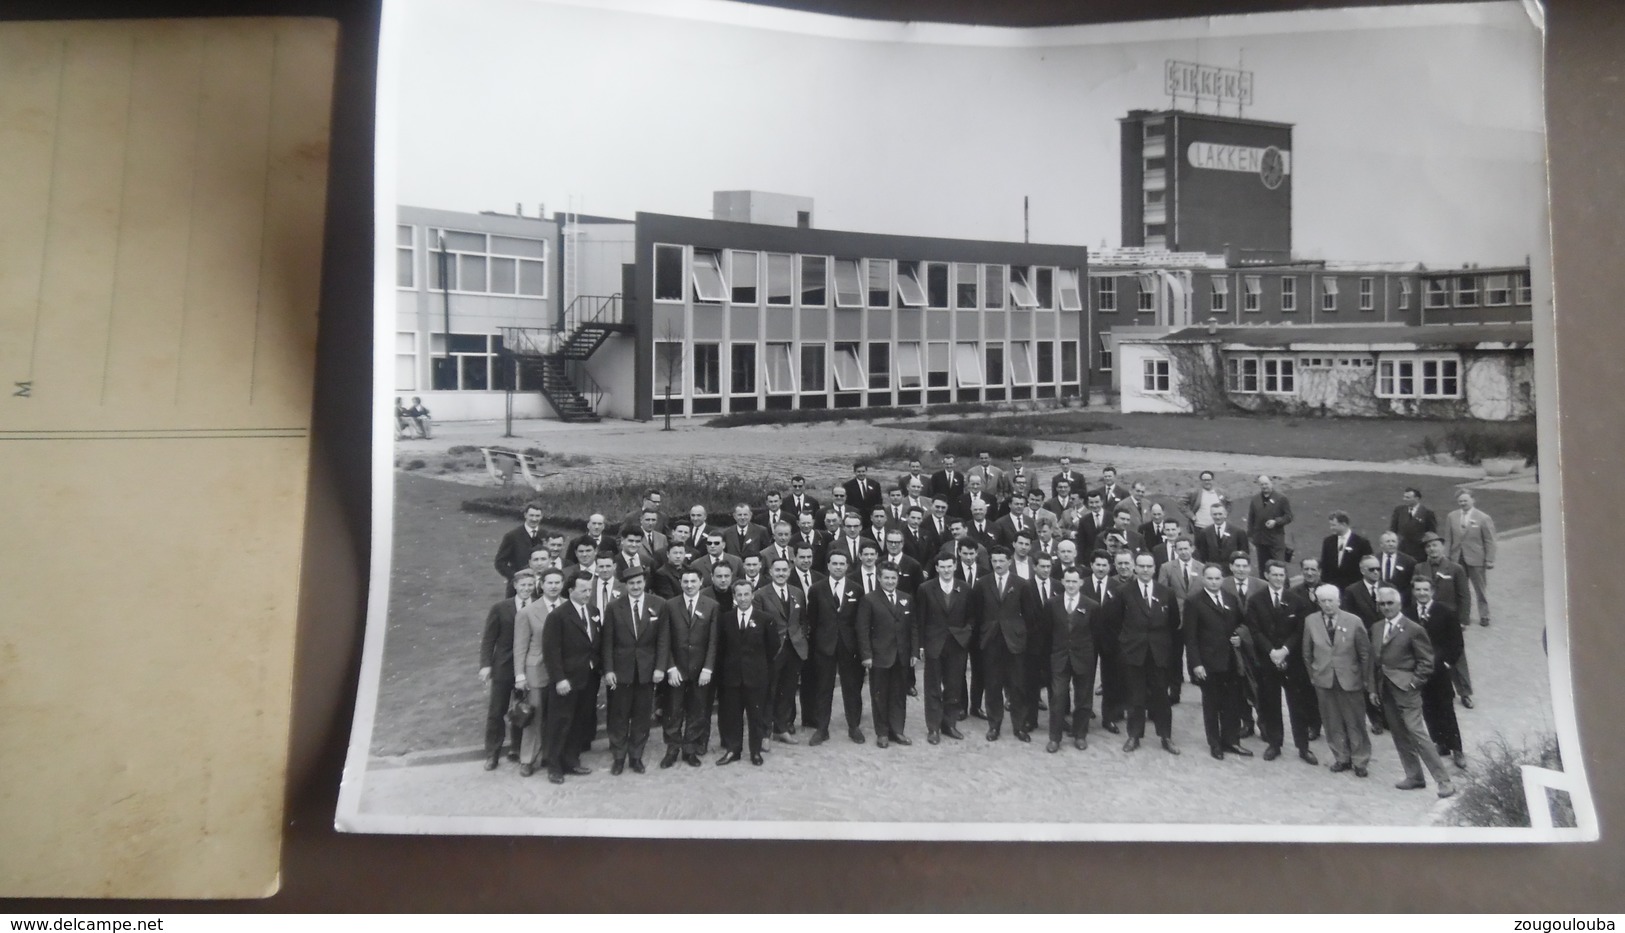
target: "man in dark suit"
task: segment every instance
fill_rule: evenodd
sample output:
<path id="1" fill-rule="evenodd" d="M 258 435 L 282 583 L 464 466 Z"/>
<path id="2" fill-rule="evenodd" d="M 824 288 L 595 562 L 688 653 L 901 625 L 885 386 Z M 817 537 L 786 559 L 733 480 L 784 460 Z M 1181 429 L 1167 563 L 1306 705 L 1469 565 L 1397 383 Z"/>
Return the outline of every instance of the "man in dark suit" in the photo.
<path id="1" fill-rule="evenodd" d="M 1030 733 L 1038 728 L 1039 697 L 1041 693 L 1047 693 L 1051 686 L 1051 628 L 1053 622 L 1051 608 L 1061 590 L 1053 578 L 1053 562 L 1046 555 L 1033 559 L 1033 572 L 1024 593 L 1027 603 L 1023 613 L 1028 622 L 1026 647 L 1022 665 L 1024 677 L 1023 695 L 1026 699 L 1026 720 L 1022 730 Z"/>
<path id="2" fill-rule="evenodd" d="M 721 564 L 712 568 L 706 578 L 710 584 L 701 592 L 719 606 L 719 612 L 725 614 L 732 605 L 732 584 L 736 578 L 732 568 L 726 564 Z"/>
<path id="3" fill-rule="evenodd" d="M 779 649 L 771 659 L 772 671 L 769 705 L 773 727 L 773 740 L 788 744 L 798 744 L 794 734 L 797 693 L 802 673 L 809 651 L 805 596 L 799 588 L 790 585 L 791 566 L 788 560 L 776 557 L 767 569 L 770 583 L 757 590 L 752 603 L 763 623 L 773 625 Z"/>
<path id="4" fill-rule="evenodd" d="M 1379 589 L 1378 602 L 1383 618 L 1373 629 L 1375 679 L 1377 686 L 1370 699 L 1380 702 L 1406 777 L 1395 786 L 1402 791 L 1426 787 L 1423 765 L 1436 780 L 1438 797 L 1445 798 L 1454 795 L 1455 789 L 1436 749 L 1427 735 L 1422 712 L 1421 689 L 1435 670 L 1435 654 L 1425 629 L 1402 614 L 1400 592 L 1389 587 Z"/>
<path id="5" fill-rule="evenodd" d="M 1120 655 L 1119 623 L 1112 602 L 1120 588 L 1111 573 L 1112 559 L 1102 551 L 1091 554 L 1089 565 L 1090 573 L 1083 583 L 1083 594 L 1100 604 L 1093 621 L 1101 694 L 1101 723 L 1104 730 L 1112 734 L 1120 734 L 1120 722 L 1125 718 L 1127 690 Z"/>
<path id="6" fill-rule="evenodd" d="M 955 456 L 951 454 L 942 454 L 942 469 L 932 474 L 926 490 L 931 496 L 945 498 L 950 504 L 950 508 L 966 491 L 966 477 L 955 469 Z"/>
<path id="7" fill-rule="evenodd" d="M 982 576 L 977 585 L 977 613 L 986 691 L 986 712 L 989 724 L 987 741 L 996 741 L 1000 735 L 1006 706 L 1010 712 L 1012 732 L 1019 741 L 1031 742 L 1027 729 L 1024 663 L 1027 635 L 1025 584 L 1010 568 L 1010 554 L 1007 549 L 996 547 L 991 551 L 992 573 Z"/>
<path id="8" fill-rule="evenodd" d="M 846 489 L 841 485 L 836 485 L 831 488 L 831 502 L 816 513 L 816 520 L 819 527 L 828 530 L 830 526 L 829 516 L 835 516 L 835 529 L 839 528 L 841 520 L 850 509 L 856 508 L 848 502 Z"/>
<path id="9" fill-rule="evenodd" d="M 1265 567 L 1270 560 L 1286 561 L 1286 527 L 1293 519 L 1291 504 L 1287 498 L 1275 491 L 1273 480 L 1269 475 L 1261 475 L 1256 479 L 1260 490 L 1250 501 L 1247 518 L 1247 533 L 1257 551 L 1259 568 Z"/>
<path id="10" fill-rule="evenodd" d="M 967 489 L 955 504 L 951 504 L 950 513 L 963 517 L 975 519 L 978 514 L 982 516 L 981 520 L 990 523 L 999 517 L 996 498 L 982 487 L 980 476 L 967 477 Z M 991 529 L 990 525 L 982 530 L 991 543 Z"/>
<path id="11" fill-rule="evenodd" d="M 1115 511 L 1116 504 L 1131 495 L 1129 489 L 1118 482 L 1116 467 L 1107 466 L 1102 469 L 1102 483 L 1098 490 L 1101 495 L 1103 506 L 1109 511 Z"/>
<path id="12" fill-rule="evenodd" d="M 1135 579 L 1122 587 L 1111 607 L 1118 634 L 1119 654 L 1127 695 L 1129 737 L 1123 746 L 1126 752 L 1137 750 L 1141 743 L 1148 713 L 1165 750 L 1177 756 L 1179 749 L 1172 739 L 1167 670 L 1179 629 L 1178 610 L 1171 591 L 1154 583 L 1155 562 L 1150 554 L 1141 554 L 1134 561 Z"/>
<path id="13" fill-rule="evenodd" d="M 752 514 L 749 506 L 742 503 L 735 506 L 733 513 L 734 523 L 720 532 L 727 552 L 742 558 L 758 553 L 770 544 L 771 538 L 766 529 L 752 522 Z"/>
<path id="14" fill-rule="evenodd" d="M 1435 672 L 1423 685 L 1421 693 L 1423 718 L 1430 738 L 1440 756 L 1450 756 L 1457 770 L 1465 770 L 1464 748 L 1454 706 L 1455 691 L 1448 671 L 1459 663 L 1464 651 L 1464 641 L 1458 616 L 1450 609 L 1433 600 L 1431 580 L 1418 578 L 1412 583 L 1412 595 L 1416 619 L 1426 630 L 1435 653 Z"/>
<path id="15" fill-rule="evenodd" d="M 1318 760 L 1309 746 L 1310 709 L 1316 702 L 1302 655 L 1303 612 L 1286 592 L 1287 568 L 1282 561 L 1270 561 L 1265 568 L 1265 586 L 1255 589 L 1243 611 L 1252 637 L 1257 677 L 1258 728 L 1266 744 L 1264 760 L 1274 760 L 1279 756 L 1284 740 L 1282 697 L 1284 692 L 1295 747 L 1301 760 L 1317 766 Z"/>
<path id="16" fill-rule="evenodd" d="M 544 744 L 550 783 L 563 784 L 566 775 L 586 775 L 592 771 L 580 764 L 580 751 L 589 744 L 596 729 L 596 704 L 600 679 L 602 614 L 589 604 L 594 585 L 592 576 L 578 573 L 569 583 L 569 599 L 548 615 L 543 627 L 543 657 L 553 695 L 548 700 Z"/>
<path id="17" fill-rule="evenodd" d="M 951 556 L 941 555 L 935 558 L 935 578 L 920 585 L 915 596 L 917 634 L 913 640 L 923 651 L 925 690 L 924 701 L 928 743 L 939 744 L 941 734 L 954 739 L 964 738 L 955 725 L 966 713 L 965 681 L 968 652 L 976 632 L 970 587 L 956 576 L 957 561 Z"/>
<path id="18" fill-rule="evenodd" d="M 754 594 L 747 582 L 740 580 L 732 583 L 733 608 L 721 615 L 718 626 L 718 726 L 725 752 L 717 761 L 717 765 L 727 765 L 741 760 L 747 721 L 751 764 L 763 764 L 762 746 L 769 725 L 767 708 L 771 679 L 771 660 L 779 650 L 772 622 L 759 616 L 753 605 Z"/>
<path id="19" fill-rule="evenodd" d="M 1060 480 L 1055 484 L 1056 494 L 1049 499 L 1040 501 L 1042 510 L 1051 514 L 1059 521 L 1061 515 L 1074 507 L 1073 502 L 1074 498 L 1087 498 L 1074 495 L 1080 491 L 1071 486 L 1066 480 Z"/>
<path id="20" fill-rule="evenodd" d="M 775 525 L 780 522 L 793 523 L 795 515 L 784 507 L 782 495 L 775 489 L 766 494 L 764 507 L 753 514 L 752 521 L 771 533 Z"/>
<path id="21" fill-rule="evenodd" d="M 489 690 L 485 732 L 485 770 L 493 770 L 499 765 L 505 733 L 510 739 L 508 755 L 510 760 L 518 761 L 522 738 L 521 729 L 506 724 L 506 714 L 515 687 L 516 673 L 514 661 L 515 621 L 519 611 L 532 599 L 538 578 L 527 569 L 516 571 L 513 582 L 517 593 L 493 605 L 488 612 L 481 643 L 479 677 Z"/>
<path id="22" fill-rule="evenodd" d="M 870 679 L 872 717 L 876 733 L 876 747 L 885 748 L 892 742 L 906 746 L 912 744 L 905 731 L 907 691 L 907 671 L 919 662 L 912 640 L 915 625 L 913 599 L 897 591 L 897 570 L 883 565 L 880 570 L 881 589 L 864 597 L 857 613 L 856 630 L 860 657 Z"/>
<path id="23" fill-rule="evenodd" d="M 1460 619 L 1466 610 L 1468 583 L 1465 568 L 1446 557 L 1447 544 L 1438 532 L 1428 532 L 1422 537 L 1428 559 L 1413 568 L 1412 580 L 1426 578 L 1432 583 L 1434 601 L 1450 609 Z M 1451 679 L 1464 707 L 1474 708 L 1472 683 L 1464 651 L 1458 662 L 1450 668 Z"/>
<path id="24" fill-rule="evenodd" d="M 596 513 L 588 517 L 586 532 L 574 540 L 571 545 L 571 552 L 578 545 L 585 542 L 592 543 L 596 551 L 601 552 L 607 550 L 613 553 L 618 549 L 618 544 L 614 537 L 606 533 L 607 523 L 604 515 Z"/>
<path id="25" fill-rule="evenodd" d="M 819 501 L 806 492 L 806 482 L 804 476 L 797 474 L 790 479 L 790 492 L 784 501 L 785 507 L 794 517 L 804 513 L 817 514 L 820 510 Z"/>
<path id="26" fill-rule="evenodd" d="M 1114 526 L 1116 520 L 1107 514 L 1102 504 L 1101 496 L 1091 491 L 1086 498 L 1086 511 L 1079 516 L 1075 535 L 1080 554 L 1089 554 L 1097 549 L 1095 543 L 1103 532 Z"/>
<path id="27" fill-rule="evenodd" d="M 924 521 L 925 509 L 921 506 L 909 506 L 907 519 L 902 529 L 904 534 L 904 552 L 923 567 L 923 563 L 935 555 L 935 548 L 927 526 Z"/>
<path id="28" fill-rule="evenodd" d="M 1057 495 L 1057 485 L 1063 481 L 1067 482 L 1073 491 L 1082 491 L 1085 487 L 1085 480 L 1083 474 L 1073 469 L 1071 458 L 1063 454 L 1059 459 L 1060 471 L 1052 477 L 1050 482 L 1051 496 Z"/>
<path id="29" fill-rule="evenodd" d="M 1388 530 L 1397 533 L 1400 541 L 1400 551 L 1419 563 L 1426 559 L 1425 545 L 1422 539 L 1425 534 L 1438 531 L 1437 519 L 1433 511 L 1422 504 L 1422 492 L 1414 487 L 1407 487 L 1402 494 L 1402 503 L 1393 510 Z"/>
<path id="30" fill-rule="evenodd" d="M 537 502 L 525 505 L 522 514 L 522 524 L 506 533 L 499 544 L 494 561 L 495 568 L 505 581 L 505 595 L 511 598 L 516 594 L 511 579 L 514 574 L 527 567 L 531 550 L 545 546 L 545 535 L 540 526 L 543 513 L 542 507 Z M 576 553 L 572 547 L 569 554 Z"/>
<path id="31" fill-rule="evenodd" d="M 884 496 L 880 484 L 868 478 L 868 468 L 865 463 L 857 462 L 853 466 L 853 477 L 843 485 L 846 495 L 847 505 L 857 509 L 861 515 L 867 516 L 875 509 L 884 505 Z"/>
<path id="32" fill-rule="evenodd" d="M 831 539 L 826 533 L 816 527 L 813 515 L 805 512 L 798 514 L 796 521 L 796 529 L 791 539 L 792 547 L 802 544 L 810 545 L 813 549 L 814 566 L 822 566 L 826 549 Z"/>
<path id="33" fill-rule="evenodd" d="M 849 568 L 856 568 L 859 564 L 864 543 L 873 544 L 878 548 L 878 544 L 863 535 L 863 521 L 858 515 L 849 513 L 843 518 L 841 528 L 842 534 L 832 542 L 826 550 L 826 555 L 840 553 L 847 557 Z"/>
<path id="34" fill-rule="evenodd" d="M 1370 543 L 1363 537 L 1352 532 L 1350 518 L 1347 512 L 1339 510 L 1331 513 L 1328 520 L 1331 533 L 1323 541 L 1320 556 L 1321 575 L 1324 582 L 1336 586 L 1341 590 L 1360 579 L 1361 559 L 1373 552 Z"/>
<path id="35" fill-rule="evenodd" d="M 1405 600 L 1410 598 L 1412 578 L 1416 562 L 1399 550 L 1399 535 L 1392 531 L 1381 534 L 1376 555 L 1379 562 L 1379 579 L 1382 584 L 1393 586 L 1405 595 Z"/>
<path id="36" fill-rule="evenodd" d="M 1249 540 L 1246 532 L 1228 522 L 1228 509 L 1222 505 L 1211 506 L 1212 526 L 1198 530 L 1196 537 L 1196 558 L 1204 562 L 1228 565 L 1232 554 L 1238 551 L 1249 552 Z"/>
<path id="37" fill-rule="evenodd" d="M 688 568 L 687 560 L 687 545 L 678 543 L 670 545 L 665 552 L 665 560 L 650 576 L 649 591 L 663 600 L 674 598 L 682 591 L 681 577 Z"/>
<path id="38" fill-rule="evenodd" d="M 1138 527 L 1144 547 L 1155 555 L 1167 544 L 1178 538 L 1181 529 L 1176 520 L 1170 528 L 1163 508 L 1160 504 L 1152 503 L 1146 513 L 1148 518 Z M 1158 563 L 1165 562 L 1167 558 L 1163 556 Z"/>
<path id="39" fill-rule="evenodd" d="M 1378 590 L 1382 584 L 1379 578 L 1379 563 L 1377 557 L 1368 554 L 1361 559 L 1359 568 L 1362 579 L 1343 588 L 1343 608 L 1361 618 L 1362 622 L 1369 628 L 1383 617 L 1379 607 Z"/>
<path id="40" fill-rule="evenodd" d="M 919 482 L 923 490 L 929 488 L 930 478 L 923 470 L 922 462 L 917 459 L 910 459 L 908 471 L 898 476 L 894 488 L 907 492 L 912 482 Z"/>
<path id="41" fill-rule="evenodd" d="M 1143 550 L 1143 542 L 1137 531 L 1132 528 L 1132 515 L 1128 512 L 1119 510 L 1112 513 L 1113 526 L 1098 532 L 1093 549 L 1104 550 L 1114 553 L 1125 550 L 1135 553 Z"/>
<path id="42" fill-rule="evenodd" d="M 670 650 L 663 647 L 668 631 L 659 623 L 662 600 L 646 593 L 647 570 L 633 567 L 621 572 L 625 594 L 610 605 L 604 624 L 602 643 L 603 682 L 609 688 L 607 730 L 613 759 L 611 774 L 620 775 L 629 762 L 634 773 L 644 774 L 643 756 L 651 728 L 655 691 L 666 675 L 658 661 Z"/>
<path id="43" fill-rule="evenodd" d="M 715 567 L 719 565 L 728 567 L 733 577 L 741 576 L 744 571 L 743 561 L 740 557 L 726 552 L 726 543 L 720 531 L 712 530 L 704 540 L 704 553 L 690 563 L 701 572 L 703 579 L 709 579 L 712 575 Z"/>
<path id="44" fill-rule="evenodd" d="M 1097 656 L 1094 619 L 1100 605 L 1083 593 L 1082 569 L 1074 566 L 1065 570 L 1061 578 L 1062 593 L 1049 603 L 1048 631 L 1051 646 L 1046 672 L 1049 677 L 1049 739 L 1045 751 L 1052 753 L 1058 752 L 1069 725 L 1075 748 L 1082 750 L 1087 747 L 1087 732 L 1093 701 Z"/>
<path id="45" fill-rule="evenodd" d="M 824 575 L 814 569 L 815 550 L 811 545 L 800 543 L 792 548 L 793 560 L 788 583 L 801 591 L 804 597 L 810 597 L 813 587 L 824 580 Z"/>
<path id="46" fill-rule="evenodd" d="M 881 568 L 890 567 L 898 571 L 898 588 L 901 593 L 913 595 L 923 581 L 923 572 L 920 564 L 904 552 L 905 538 L 905 530 L 898 528 L 891 528 L 885 534 L 885 553 L 881 558 L 879 564 Z"/>
<path id="47" fill-rule="evenodd" d="M 641 528 L 629 528 L 623 530 L 623 534 L 619 542 L 620 549 L 614 557 L 617 576 L 628 569 L 653 570 L 655 565 L 644 547 L 645 535 Z"/>
<path id="48" fill-rule="evenodd" d="M 794 558 L 792 529 L 789 523 L 784 520 L 774 525 L 765 526 L 771 535 L 771 542 L 760 551 L 759 555 L 763 561 L 765 566 L 770 567 L 773 560 L 781 558 L 793 564 Z"/>
<path id="49" fill-rule="evenodd" d="M 1223 573 L 1216 565 L 1208 564 L 1203 571 L 1203 588 L 1187 598 L 1183 610 L 1184 639 L 1191 680 L 1201 688 L 1204 726 L 1211 756 L 1221 761 L 1227 753 L 1252 758 L 1253 752 L 1240 745 L 1240 722 L 1244 673 L 1237 655 L 1243 644 L 1242 633 L 1245 627 L 1242 608 L 1223 592 Z"/>
<path id="50" fill-rule="evenodd" d="M 668 701 L 662 725 L 667 748 L 660 767 L 672 767 L 680 757 L 688 765 L 698 768 L 706 733 L 709 728 L 710 686 L 716 663 L 718 606 L 712 599 L 701 594 L 702 578 L 698 571 L 688 567 L 681 574 L 681 595 L 662 604 L 660 621 L 666 630 L 658 665 L 664 670 Z"/>
<path id="51" fill-rule="evenodd" d="M 849 563 L 843 553 L 830 554 L 827 565 L 828 576 L 808 594 L 807 611 L 811 634 L 810 655 L 815 686 L 812 705 L 803 711 L 803 722 L 817 729 L 808 744 L 814 747 L 828 740 L 835 686 L 839 678 L 849 736 L 855 744 L 865 742 L 861 727 L 864 672 L 859 655 L 855 627 L 861 593 L 859 586 L 848 574 Z"/>

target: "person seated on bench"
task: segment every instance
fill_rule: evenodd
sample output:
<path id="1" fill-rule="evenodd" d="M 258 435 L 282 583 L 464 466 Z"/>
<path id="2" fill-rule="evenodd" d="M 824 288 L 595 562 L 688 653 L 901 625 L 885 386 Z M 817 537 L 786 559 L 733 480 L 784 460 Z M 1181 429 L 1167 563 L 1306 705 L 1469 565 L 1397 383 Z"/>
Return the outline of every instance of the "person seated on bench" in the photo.
<path id="1" fill-rule="evenodd" d="M 395 424 L 395 439 L 399 440 L 407 437 L 411 430 L 412 422 L 407 409 L 403 405 L 400 397 L 396 397 L 394 410 Z"/>
<path id="2" fill-rule="evenodd" d="M 421 398 L 413 396 L 412 406 L 405 410 L 405 415 L 417 429 L 421 437 L 426 439 L 431 436 L 430 431 L 431 420 L 429 410 L 421 404 Z"/>

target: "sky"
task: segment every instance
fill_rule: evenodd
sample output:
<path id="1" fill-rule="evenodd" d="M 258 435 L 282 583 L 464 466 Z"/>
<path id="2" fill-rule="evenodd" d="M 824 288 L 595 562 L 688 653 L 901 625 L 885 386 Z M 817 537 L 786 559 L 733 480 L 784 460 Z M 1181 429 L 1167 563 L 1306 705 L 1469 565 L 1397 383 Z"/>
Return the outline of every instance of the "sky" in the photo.
<path id="1" fill-rule="evenodd" d="M 380 133 L 392 133 L 396 203 L 469 211 L 576 211 L 630 218 L 637 210 L 710 217 L 714 190 L 752 189 L 810 196 L 819 228 L 1020 241 L 1023 196 L 1031 198 L 1031 241 L 1100 247 L 1120 245 L 1119 119 L 1131 109 L 1164 109 L 1163 63 L 1170 58 L 1251 70 L 1256 90 L 1246 116 L 1295 124 L 1292 161 L 1294 251 L 1302 257 L 1357 261 L 1423 261 L 1433 268 L 1516 263 L 1546 247 L 1540 35 L 1517 3 L 1298 13 L 1037 30 L 873 23 L 705 0 L 442 0 L 393 0 L 386 8 L 380 83 Z"/>

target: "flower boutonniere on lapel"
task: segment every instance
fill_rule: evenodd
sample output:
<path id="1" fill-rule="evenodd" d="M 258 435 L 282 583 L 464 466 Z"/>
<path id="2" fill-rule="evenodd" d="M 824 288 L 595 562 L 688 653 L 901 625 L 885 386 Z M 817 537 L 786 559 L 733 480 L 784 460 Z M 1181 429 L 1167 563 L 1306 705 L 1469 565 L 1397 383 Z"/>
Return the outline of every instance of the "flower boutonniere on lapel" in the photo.
<path id="1" fill-rule="evenodd" d="M 905 597 L 899 597 L 898 601 L 899 607 L 903 609 L 907 609 L 909 605 L 909 600 Z"/>

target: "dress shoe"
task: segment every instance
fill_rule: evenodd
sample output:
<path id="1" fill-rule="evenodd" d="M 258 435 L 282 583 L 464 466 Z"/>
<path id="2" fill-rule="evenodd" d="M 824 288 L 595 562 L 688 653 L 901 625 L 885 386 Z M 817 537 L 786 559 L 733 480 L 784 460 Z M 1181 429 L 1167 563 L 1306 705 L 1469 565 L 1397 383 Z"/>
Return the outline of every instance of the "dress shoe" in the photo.
<path id="1" fill-rule="evenodd" d="M 1074 747 L 1078 750 L 1082 751 L 1087 749 L 1087 741 L 1085 737 L 1080 735 L 1074 738 Z"/>
<path id="2" fill-rule="evenodd" d="M 1458 750 L 1452 753 L 1451 758 L 1454 765 L 1458 770 L 1466 770 L 1466 763 L 1464 753 Z"/>
<path id="3" fill-rule="evenodd" d="M 1475 706 L 1474 701 L 1470 695 L 1462 695 L 1462 704 L 1464 708 L 1473 709 Z"/>
<path id="4" fill-rule="evenodd" d="M 692 767 L 700 767 L 703 763 L 700 755 L 693 753 L 685 753 L 682 759 L 686 764 Z"/>
<path id="5" fill-rule="evenodd" d="M 1248 721 L 1243 723 L 1239 734 L 1240 738 L 1249 738 L 1255 736 L 1255 727 L 1252 722 Z"/>
<path id="6" fill-rule="evenodd" d="M 486 758 L 483 766 L 484 770 L 489 771 L 495 770 L 498 766 L 499 762 L 499 755 L 494 753 Z"/>
<path id="7" fill-rule="evenodd" d="M 895 732 L 890 735 L 891 741 L 901 746 L 912 746 L 912 740 L 907 737 L 905 733 Z"/>
<path id="8" fill-rule="evenodd" d="M 908 697 L 918 697 L 918 692 L 917 687 L 910 687 L 908 690 Z"/>
<path id="9" fill-rule="evenodd" d="M 1355 766 L 1353 770 L 1356 777 L 1359 778 L 1368 778 L 1369 772 L 1367 768 L 1360 766 Z"/>
<path id="10" fill-rule="evenodd" d="M 938 730 L 928 730 L 927 740 L 928 744 L 935 745 L 940 744 L 941 734 Z"/>
<path id="11" fill-rule="evenodd" d="M 1173 755 L 1180 755 L 1181 751 L 1171 738 L 1166 737 L 1161 739 L 1161 746 L 1163 750 Z M 1250 752 L 1245 753 L 1250 756 Z"/>
<path id="12" fill-rule="evenodd" d="M 1306 748 L 1299 750 L 1299 758 L 1308 764 L 1318 766 L 1318 759 L 1315 755 L 1312 750 Z"/>
<path id="13" fill-rule="evenodd" d="M 1044 701 L 1040 700 L 1036 702 L 1036 709 L 1039 711 L 1048 711 L 1048 706 Z"/>
<path id="14" fill-rule="evenodd" d="M 1255 755 L 1252 751 L 1238 744 L 1223 745 L 1223 750 L 1231 754 L 1246 758 L 1250 758 Z"/>
<path id="15" fill-rule="evenodd" d="M 728 765 L 740 761 L 741 757 L 739 753 L 731 751 L 727 751 L 717 760 L 716 765 Z"/>
<path id="16" fill-rule="evenodd" d="M 1380 735 L 1384 733 L 1384 727 L 1380 724 L 1372 723 L 1370 727 L 1370 731 L 1372 735 Z"/>
<path id="17" fill-rule="evenodd" d="M 829 735 L 827 731 L 820 729 L 813 734 L 808 743 L 809 747 L 820 745 L 829 739 Z"/>
<path id="18" fill-rule="evenodd" d="M 528 762 L 521 765 L 519 772 L 521 777 L 528 777 L 533 775 L 535 770 L 534 765 Z"/>
<path id="19" fill-rule="evenodd" d="M 625 760 L 617 757 L 613 762 L 610 771 L 611 775 L 620 776 L 625 770 Z"/>
<path id="20" fill-rule="evenodd" d="M 1307 731 L 1307 739 L 1310 741 L 1318 740 L 1321 736 L 1322 732 L 1320 727 L 1309 727 Z"/>
<path id="21" fill-rule="evenodd" d="M 787 733 L 775 733 L 772 740 L 786 744 L 799 744 L 799 741 L 793 734 Z"/>
<path id="22" fill-rule="evenodd" d="M 1052 739 L 1053 740 L 1048 741 L 1045 747 L 1045 751 L 1048 753 L 1056 753 L 1059 751 L 1061 746 L 1059 742 Z"/>
<path id="23" fill-rule="evenodd" d="M 563 774 L 555 772 L 550 772 L 548 776 L 549 783 L 560 785 L 564 784 L 565 780 Z"/>
<path id="24" fill-rule="evenodd" d="M 855 728 L 849 730 L 849 736 L 852 742 L 859 744 L 863 744 L 865 741 L 865 736 L 861 729 Z"/>
<path id="25" fill-rule="evenodd" d="M 987 718 L 984 710 L 978 707 L 972 707 L 969 711 L 969 715 L 976 718 L 983 719 Z"/>
<path id="26" fill-rule="evenodd" d="M 1395 784 L 1395 789 L 1402 790 L 1423 789 L 1426 785 L 1424 780 L 1415 778 L 1407 778 Z"/>
<path id="27" fill-rule="evenodd" d="M 1341 761 L 1334 761 L 1329 770 L 1333 773 L 1337 773 L 1345 771 L 1351 770 L 1352 766 L 1351 762 Z"/>
<path id="28" fill-rule="evenodd" d="M 952 739 L 961 740 L 964 738 L 963 734 L 952 724 L 944 724 L 940 734 Z"/>
<path id="29" fill-rule="evenodd" d="M 1179 705 L 1181 701 L 1181 695 L 1177 692 L 1170 693 L 1170 705 Z"/>
<path id="30" fill-rule="evenodd" d="M 1447 781 L 1438 785 L 1437 794 L 1438 798 L 1447 798 L 1453 796 L 1456 792 L 1454 785 Z"/>
<path id="31" fill-rule="evenodd" d="M 1139 738 L 1130 736 L 1125 742 L 1122 749 L 1126 753 L 1130 753 L 1139 749 L 1141 742 Z"/>
<path id="32" fill-rule="evenodd" d="M 990 727 L 986 734 L 986 740 L 990 742 L 997 741 L 1000 737 L 1000 729 L 997 727 Z"/>
<path id="33" fill-rule="evenodd" d="M 519 760 L 519 751 L 516 749 L 509 749 L 506 755 L 507 760 L 516 764 Z"/>
<path id="34" fill-rule="evenodd" d="M 1490 620 L 1487 618 L 1481 618 L 1479 624 L 1483 627 L 1488 627 L 1490 624 Z M 1444 797 L 1445 795 L 1440 794 Z"/>
<path id="35" fill-rule="evenodd" d="M 592 769 L 578 764 L 578 765 L 564 770 L 565 774 L 577 776 L 584 776 L 592 773 Z"/>
<path id="36" fill-rule="evenodd" d="M 663 769 L 668 769 L 674 766 L 681 756 L 681 750 L 675 746 L 668 748 L 661 761 L 659 766 Z"/>
<path id="37" fill-rule="evenodd" d="M 629 766 L 632 771 L 637 774 L 645 774 L 646 768 L 642 760 L 634 758 L 629 760 Z"/>
<path id="38" fill-rule="evenodd" d="M 1110 734 L 1120 734 L 1121 730 L 1119 724 L 1115 722 L 1105 722 L 1101 727 Z"/>
<path id="39" fill-rule="evenodd" d="M 1276 760 L 1279 756 L 1281 750 L 1279 745 L 1271 744 L 1266 747 L 1262 756 L 1263 760 L 1268 761 Z"/>
<path id="40" fill-rule="evenodd" d="M 881 735 L 877 735 L 875 742 L 876 747 L 879 748 L 884 749 L 889 747 L 889 740 L 887 736 Z"/>
<path id="41" fill-rule="evenodd" d="M 1014 730 L 1013 734 L 1016 739 L 1027 744 L 1031 742 L 1031 736 L 1029 732 L 1025 730 Z"/>
<path id="42" fill-rule="evenodd" d="M 759 752 L 753 752 L 750 757 L 750 761 L 753 766 L 759 766 L 763 765 L 764 761 L 763 755 Z"/>
<path id="43" fill-rule="evenodd" d="M 1224 760 L 1224 752 L 1221 747 L 1214 746 L 1210 746 L 1210 756 L 1215 760 Z"/>

